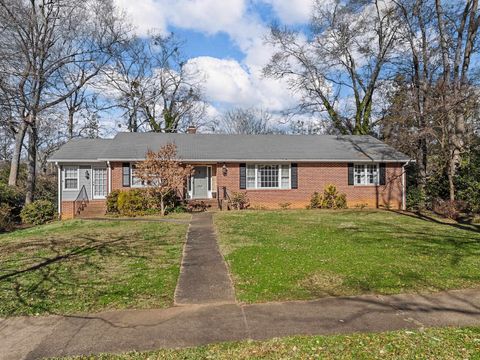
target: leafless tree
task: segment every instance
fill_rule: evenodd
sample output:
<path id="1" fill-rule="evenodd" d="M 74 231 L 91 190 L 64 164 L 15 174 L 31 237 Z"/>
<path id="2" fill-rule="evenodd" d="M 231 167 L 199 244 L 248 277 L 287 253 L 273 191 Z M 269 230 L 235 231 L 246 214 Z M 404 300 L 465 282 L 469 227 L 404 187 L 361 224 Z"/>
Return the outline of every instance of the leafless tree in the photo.
<path id="1" fill-rule="evenodd" d="M 122 23 L 119 19 L 111 1 L 91 0 L 82 1 L 68 0 L 33 0 L 29 1 L 7 0 L 0 0 L 0 22 L 3 27 L 0 35 L 1 49 L 0 60 L 2 93 L 8 97 L 7 101 L 16 102 L 18 122 L 17 135 L 10 175 L 9 183 L 15 186 L 18 173 L 18 168 L 24 136 L 28 132 L 28 174 L 26 202 L 31 202 L 34 196 L 39 126 L 38 119 L 43 112 L 60 104 L 88 83 L 108 63 L 117 44 L 124 40 L 125 31 Z M 78 73 L 74 82 L 66 77 L 74 72 Z"/>
<path id="2" fill-rule="evenodd" d="M 439 66 L 435 42 L 431 38 L 433 33 L 435 16 L 433 8 L 428 6 L 424 0 L 405 0 L 396 2 L 399 26 L 397 35 L 399 39 L 396 50 L 399 55 L 397 63 L 397 75 L 391 86 L 388 102 L 388 111 L 382 122 L 382 128 L 383 136 L 398 149 L 414 156 L 419 170 L 418 177 L 418 185 L 421 191 L 424 192 L 427 180 L 430 145 L 435 138 L 433 130 L 433 115 L 438 112 L 438 106 L 433 100 L 435 75 Z"/>
<path id="3" fill-rule="evenodd" d="M 456 171 L 461 159 L 461 155 L 465 149 L 467 138 L 467 123 L 472 111 L 471 100 L 475 100 L 478 94 L 472 86 L 473 81 L 471 69 L 472 59 L 476 45 L 478 29 L 480 22 L 480 14 L 478 14 L 478 0 L 471 0 L 459 1 L 447 10 L 440 0 L 435 0 L 435 6 L 442 64 L 442 77 L 439 83 L 439 87 L 442 93 L 441 99 L 442 109 L 445 117 L 446 140 L 448 151 L 448 172 L 450 200 L 455 200 L 455 179 Z"/>
<path id="4" fill-rule="evenodd" d="M 344 2 L 336 1 L 327 3 L 317 0 L 311 23 L 311 36 L 307 37 L 302 33 L 288 29 L 272 28 L 267 40 L 278 49 L 264 70 L 266 76 L 286 80 L 291 90 L 301 96 L 300 105 L 293 111 L 301 113 L 325 114 L 327 121 L 332 123 L 337 132 L 344 134 L 371 134 L 374 124 L 372 119 L 375 103 L 375 93 L 388 73 L 387 66 L 390 60 L 398 26 L 391 1 L 377 0 L 369 2 L 352 0 Z"/>
<path id="5" fill-rule="evenodd" d="M 156 132 L 176 132 L 190 125 L 198 125 L 203 119 L 205 108 L 201 85 L 203 78 L 199 72 L 188 66 L 181 52 L 183 44 L 173 35 L 165 37 L 158 35 L 153 35 L 148 39 L 135 38 L 128 44 L 125 52 L 117 59 L 114 67 L 106 69 L 105 74 L 108 79 L 107 86 L 114 90 L 112 96 L 126 118 L 128 130 L 134 132 L 145 130 Z"/>
<path id="6" fill-rule="evenodd" d="M 281 132 L 278 126 L 274 126 L 272 114 L 262 109 L 254 108 L 235 108 L 225 112 L 225 113 L 220 120 L 219 129 L 222 132 L 230 134 L 268 134 Z"/>
<path id="7" fill-rule="evenodd" d="M 419 187 L 423 192 L 429 175 L 434 171 L 448 174 L 450 199 L 455 200 L 455 177 L 458 164 L 469 140 L 478 107 L 478 78 L 475 74 L 478 68 L 472 70 L 471 58 L 475 48 L 479 18 L 477 14 L 477 1 L 465 1 L 453 3 L 442 2 L 438 0 L 405 0 L 396 2 L 399 21 L 399 36 L 401 43 L 397 50 L 400 54 L 397 64 L 397 78 L 393 88 L 387 116 L 383 119 L 384 131 L 388 141 L 392 142 L 399 148 L 413 155 L 417 161 L 419 172 Z"/>

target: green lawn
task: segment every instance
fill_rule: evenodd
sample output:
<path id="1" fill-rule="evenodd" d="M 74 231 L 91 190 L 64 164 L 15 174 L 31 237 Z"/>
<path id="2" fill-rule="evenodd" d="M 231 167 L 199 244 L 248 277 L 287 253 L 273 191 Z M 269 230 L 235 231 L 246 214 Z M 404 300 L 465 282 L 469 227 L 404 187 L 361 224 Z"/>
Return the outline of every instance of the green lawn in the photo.
<path id="1" fill-rule="evenodd" d="M 59 222 L 0 235 L 0 316 L 43 314 L 63 314 L 121 308 L 167 307 L 173 305 L 173 296 L 179 272 L 182 249 L 188 224 L 130 221 L 112 221 L 98 222 L 74 220 L 63 222 Z"/>
<path id="2" fill-rule="evenodd" d="M 295 337 L 258 342 L 248 341 L 236 343 L 227 343 L 180 350 L 163 350 L 145 353 L 129 353 L 121 355 L 104 355 L 80 357 L 75 359 L 122 360 L 135 360 L 146 359 L 150 360 L 163 359 L 179 360 L 184 359 L 273 359 L 436 359 L 480 359 L 480 328 L 446 328 L 442 329 L 428 329 L 424 331 L 400 331 L 375 334 L 358 334 L 350 335 Z"/>
<path id="3" fill-rule="evenodd" d="M 476 287 L 480 285 L 480 233 L 478 227 L 456 224 L 443 224 L 440 219 L 430 218 L 423 219 L 387 211 L 360 210 L 327 211 L 317 210 L 294 210 L 290 211 L 251 211 L 218 213 L 214 219 L 220 239 L 221 247 L 234 279 L 238 300 L 246 302 L 256 302 L 301 299 L 312 299 L 325 296 L 352 295 L 369 293 L 388 294 L 411 292 L 425 292 L 459 288 Z"/>

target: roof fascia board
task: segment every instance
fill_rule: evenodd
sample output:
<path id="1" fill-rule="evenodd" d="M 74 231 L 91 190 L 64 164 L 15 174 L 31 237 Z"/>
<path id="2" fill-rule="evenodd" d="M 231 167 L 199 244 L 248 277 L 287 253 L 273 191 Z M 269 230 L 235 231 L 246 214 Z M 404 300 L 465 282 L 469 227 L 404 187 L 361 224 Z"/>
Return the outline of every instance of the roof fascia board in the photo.
<path id="1" fill-rule="evenodd" d="M 359 163 L 363 162 L 368 163 L 376 162 L 395 163 L 408 162 L 413 160 L 407 159 L 396 159 L 398 160 L 390 159 L 386 160 L 378 159 L 367 160 L 363 159 L 178 159 L 179 161 L 186 162 L 198 163 L 213 162 L 311 162 L 350 162 Z M 108 161 L 123 162 L 140 161 L 144 161 L 146 158 L 136 158 L 128 159 L 122 158 L 124 159 L 100 159 L 97 161 Z"/>

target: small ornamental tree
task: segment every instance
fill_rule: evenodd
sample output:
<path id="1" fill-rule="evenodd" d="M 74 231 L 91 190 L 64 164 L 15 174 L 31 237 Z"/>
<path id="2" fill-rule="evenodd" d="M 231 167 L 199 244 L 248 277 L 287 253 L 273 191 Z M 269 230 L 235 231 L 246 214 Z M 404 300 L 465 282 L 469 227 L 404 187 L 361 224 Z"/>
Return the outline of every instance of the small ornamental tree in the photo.
<path id="1" fill-rule="evenodd" d="M 177 149 L 175 144 L 168 143 L 157 152 L 149 150 L 146 154 L 146 160 L 137 164 L 135 172 L 138 177 L 146 184 L 149 192 L 152 197 L 158 197 L 160 204 L 160 212 L 163 217 L 165 214 L 166 208 L 165 203 L 169 196 L 183 189 L 185 182 L 192 173 L 193 169 L 190 165 L 183 164 L 177 157 Z"/>

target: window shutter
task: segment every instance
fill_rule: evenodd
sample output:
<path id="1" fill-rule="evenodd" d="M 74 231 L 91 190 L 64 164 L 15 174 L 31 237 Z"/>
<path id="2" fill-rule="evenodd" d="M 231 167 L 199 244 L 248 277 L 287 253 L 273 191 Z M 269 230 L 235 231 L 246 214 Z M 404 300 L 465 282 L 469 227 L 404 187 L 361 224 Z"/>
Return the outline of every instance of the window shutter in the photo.
<path id="1" fill-rule="evenodd" d="M 386 185 L 386 164 L 384 163 L 380 163 L 379 166 L 379 184 L 382 185 Z"/>
<path id="2" fill-rule="evenodd" d="M 246 189 L 246 165 L 245 163 L 241 163 L 240 166 L 240 189 Z"/>
<path id="3" fill-rule="evenodd" d="M 130 164 L 128 163 L 123 163 L 122 166 L 122 186 L 125 187 L 130 187 Z"/>
<path id="4" fill-rule="evenodd" d="M 291 166 L 291 188 L 294 189 L 298 189 L 298 164 L 296 163 L 292 163 Z"/>
<path id="5" fill-rule="evenodd" d="M 354 185 L 354 164 L 352 163 L 348 163 L 348 185 Z"/>

